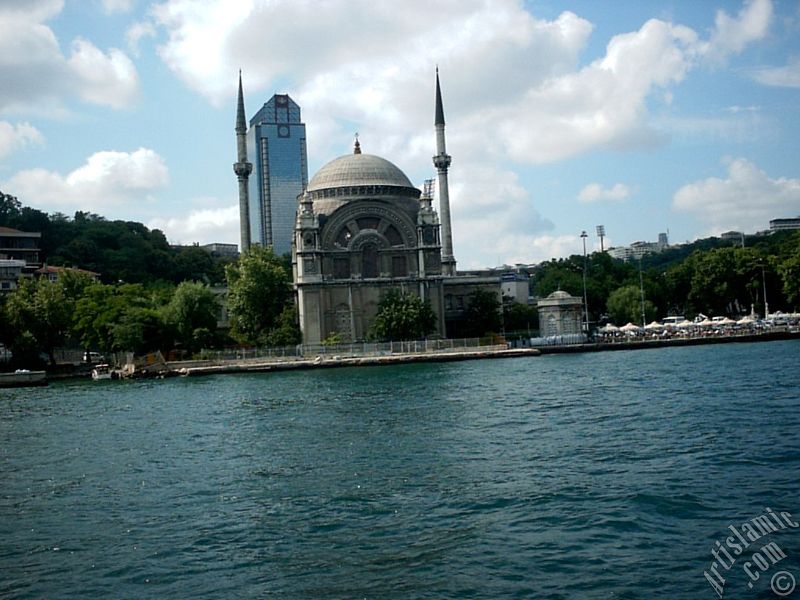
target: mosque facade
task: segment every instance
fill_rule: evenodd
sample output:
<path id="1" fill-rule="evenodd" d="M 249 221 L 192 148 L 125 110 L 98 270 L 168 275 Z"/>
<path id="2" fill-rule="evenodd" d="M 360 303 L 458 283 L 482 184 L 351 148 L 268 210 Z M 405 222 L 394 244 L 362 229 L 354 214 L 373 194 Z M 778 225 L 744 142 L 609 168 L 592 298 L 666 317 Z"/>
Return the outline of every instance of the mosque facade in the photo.
<path id="1" fill-rule="evenodd" d="M 333 336 L 344 342 L 366 340 L 382 297 L 391 289 L 398 289 L 418 296 L 429 303 L 437 319 L 435 337 L 448 337 L 448 321 L 456 325 L 463 314 L 470 294 L 478 289 L 490 290 L 501 299 L 499 278 L 458 276 L 453 252 L 449 202 L 448 169 L 452 158 L 446 153 L 444 113 L 437 71 L 435 115 L 436 147 L 433 163 L 437 170 L 439 213 L 434 209 L 430 183 L 422 191 L 414 186 L 402 170 L 385 158 L 362 152 L 357 138 L 352 153 L 337 158 L 324 165 L 312 178 L 299 196 L 292 245 L 293 278 L 300 325 L 305 345 L 319 344 Z"/>
<path id="2" fill-rule="evenodd" d="M 301 328 L 305 344 L 319 343 L 334 334 L 344 342 L 366 339 L 370 325 L 377 314 L 380 299 L 389 289 L 396 288 L 415 294 L 428 301 L 437 317 L 437 334 L 445 336 L 443 282 L 439 218 L 433 208 L 430 195 L 421 193 L 398 167 L 382 157 L 361 153 L 357 140 L 353 154 L 342 156 L 323 166 L 311 180 L 301 199 L 295 230 L 293 258 L 294 277 Z"/>

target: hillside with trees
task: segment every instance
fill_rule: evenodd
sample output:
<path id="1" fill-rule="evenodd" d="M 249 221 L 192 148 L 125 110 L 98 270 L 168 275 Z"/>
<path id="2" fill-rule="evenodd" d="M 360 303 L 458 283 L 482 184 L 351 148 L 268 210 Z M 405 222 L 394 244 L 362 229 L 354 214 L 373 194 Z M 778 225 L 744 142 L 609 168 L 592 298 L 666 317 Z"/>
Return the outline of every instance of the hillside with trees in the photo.
<path id="1" fill-rule="evenodd" d="M 762 236 L 747 236 L 745 248 L 713 237 L 646 256 L 640 261 L 625 262 L 611 258 L 608 254 L 596 252 L 586 257 L 587 291 L 590 321 L 600 323 L 606 320 L 641 320 L 641 303 L 640 284 L 644 290 L 646 314 L 659 318 L 670 315 L 696 316 L 699 312 L 709 316 L 738 316 L 751 312 L 751 307 L 759 314 L 764 315 L 764 289 L 770 311 L 797 312 L 800 308 L 800 231 L 784 231 Z M 583 278 L 584 256 L 574 255 L 564 259 L 556 259 L 539 264 L 531 271 L 533 295 L 543 297 L 559 289 L 579 297 L 583 297 Z M 635 304 L 635 310 L 623 306 Z M 638 315 L 637 319 L 627 318 L 632 314 Z"/>
<path id="2" fill-rule="evenodd" d="M 31 232 L 41 232 L 41 261 L 53 266 L 76 267 L 98 273 L 104 283 L 135 283 L 148 284 L 160 281 L 176 284 L 186 280 L 201 281 L 212 285 L 225 284 L 225 266 L 232 260 L 214 256 L 198 246 L 171 247 L 161 230 L 151 230 L 140 223 L 120 220 L 110 221 L 99 215 L 78 211 L 71 217 L 58 213 L 49 215 L 39 210 L 24 206 L 14 197 L 0 192 L 0 226 Z"/>

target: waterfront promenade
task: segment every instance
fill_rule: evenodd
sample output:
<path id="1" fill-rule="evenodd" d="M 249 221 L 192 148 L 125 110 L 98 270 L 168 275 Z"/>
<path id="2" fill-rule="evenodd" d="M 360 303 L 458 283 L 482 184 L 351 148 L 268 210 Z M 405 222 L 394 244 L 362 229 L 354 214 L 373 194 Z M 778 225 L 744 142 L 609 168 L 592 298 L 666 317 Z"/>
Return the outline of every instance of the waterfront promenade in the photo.
<path id="1" fill-rule="evenodd" d="M 187 361 L 167 363 L 169 374 L 188 376 L 249 372 L 279 371 L 357 366 L 379 366 L 416 363 L 448 362 L 483 359 L 511 358 L 527 356 L 537 356 L 542 353 L 537 349 L 529 348 L 509 348 L 505 345 L 494 345 L 465 350 L 416 352 L 402 352 L 394 354 L 370 355 L 358 355 L 320 354 L 313 358 L 301 357 L 274 357 L 226 360 L 218 363 L 214 361 Z"/>
<path id="2" fill-rule="evenodd" d="M 358 343 L 333 346 L 245 349 L 206 352 L 201 360 L 167 360 L 135 373 L 135 377 L 165 377 L 210 375 L 217 374 L 300 370 L 358 366 L 374 366 L 539 356 L 543 354 L 584 353 L 736 343 L 761 342 L 800 339 L 800 331 L 796 328 L 785 329 L 757 332 L 731 331 L 724 335 L 689 336 L 668 338 L 622 337 L 584 343 L 554 343 L 532 347 L 515 347 L 499 338 L 491 341 L 503 343 L 483 344 L 479 339 L 463 340 L 438 340 L 386 343 Z M 90 377 L 90 365 L 62 365 L 57 370 L 48 372 L 48 380 Z"/>

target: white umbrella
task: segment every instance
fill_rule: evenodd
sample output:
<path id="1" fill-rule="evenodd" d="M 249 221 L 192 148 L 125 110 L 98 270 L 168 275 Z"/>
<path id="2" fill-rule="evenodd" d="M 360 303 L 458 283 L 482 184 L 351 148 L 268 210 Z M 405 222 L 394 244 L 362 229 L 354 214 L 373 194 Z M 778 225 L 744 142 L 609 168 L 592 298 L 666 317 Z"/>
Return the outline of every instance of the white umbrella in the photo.
<path id="1" fill-rule="evenodd" d="M 708 327 L 714 325 L 714 322 L 710 319 L 706 318 L 697 325 L 699 325 L 703 327 Z"/>
<path id="2" fill-rule="evenodd" d="M 630 322 L 620 328 L 621 331 L 626 332 L 633 332 L 638 331 L 642 328 Z"/>
<path id="3" fill-rule="evenodd" d="M 647 330 L 658 330 L 663 329 L 663 325 L 657 321 L 653 321 L 645 326 L 646 331 Z"/>
<path id="4" fill-rule="evenodd" d="M 601 332 L 608 333 L 618 332 L 621 329 L 615 325 L 611 323 L 608 323 L 600 330 Z"/>
<path id="5" fill-rule="evenodd" d="M 719 322 L 719 324 L 726 326 L 728 326 L 736 324 L 736 321 L 733 320 L 727 317 L 726 318 Z"/>
<path id="6" fill-rule="evenodd" d="M 746 316 L 741 319 L 738 322 L 739 325 L 750 325 L 754 323 L 755 323 L 754 319 L 748 316 Z"/>

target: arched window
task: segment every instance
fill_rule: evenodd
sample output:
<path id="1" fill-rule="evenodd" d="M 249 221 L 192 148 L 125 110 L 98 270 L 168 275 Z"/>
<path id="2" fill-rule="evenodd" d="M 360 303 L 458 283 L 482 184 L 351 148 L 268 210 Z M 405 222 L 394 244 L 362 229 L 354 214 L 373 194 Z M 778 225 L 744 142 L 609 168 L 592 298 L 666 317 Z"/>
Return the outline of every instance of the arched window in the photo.
<path id="1" fill-rule="evenodd" d="M 375 278 L 379 277 L 378 253 L 378 249 L 375 244 L 367 243 L 362 248 L 362 278 Z"/>
<path id="2" fill-rule="evenodd" d="M 389 225 L 384 232 L 384 235 L 388 241 L 391 246 L 402 246 L 403 242 L 402 238 L 399 232 L 393 225 Z"/>

